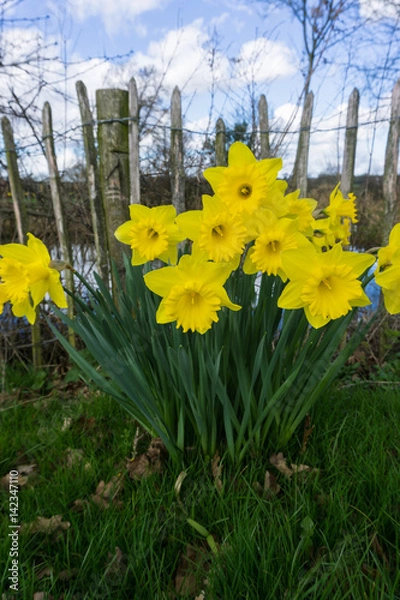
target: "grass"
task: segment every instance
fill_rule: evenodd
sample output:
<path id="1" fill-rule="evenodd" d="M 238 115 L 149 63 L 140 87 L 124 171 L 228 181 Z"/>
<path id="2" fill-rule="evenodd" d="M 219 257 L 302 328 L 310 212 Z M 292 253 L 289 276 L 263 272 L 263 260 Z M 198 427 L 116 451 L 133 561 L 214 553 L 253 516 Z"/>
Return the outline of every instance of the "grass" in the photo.
<path id="1" fill-rule="evenodd" d="M 21 524 L 38 523 L 35 518 L 61 515 L 64 525 L 51 529 L 42 526 L 35 533 L 26 524 L 18 536 L 19 593 L 14 596 L 30 600 L 40 591 L 44 598 L 158 600 L 185 597 L 213 599 L 359 600 L 400 599 L 400 391 L 388 389 L 372 390 L 358 386 L 333 392 L 312 413 L 313 430 L 304 453 L 300 455 L 296 443 L 287 455 L 287 465 L 302 463 L 319 470 L 294 473 L 289 479 L 268 461 L 274 449 L 269 449 L 263 461 L 250 460 L 240 473 L 231 473 L 225 465 L 222 470 L 222 491 L 208 461 L 196 459 L 185 467 L 185 477 L 164 462 L 163 470 L 135 480 L 127 475 L 126 457 L 131 457 L 136 430 L 135 424 L 110 398 L 72 388 L 69 393 L 53 391 L 43 398 L 20 395 L 19 401 L 6 399 L 1 404 L 0 478 L 19 465 L 20 477 L 18 520 Z M 10 554 L 8 484 L 0 488 L 1 507 L 0 586 L 5 600 L 14 598 L 9 586 Z M 115 481 L 115 497 L 95 493 L 100 482 Z M 34 470 L 23 478 L 23 465 L 34 465 Z M 264 487 L 266 469 L 271 475 L 271 486 Z M 273 476 L 281 490 L 276 494 Z"/>

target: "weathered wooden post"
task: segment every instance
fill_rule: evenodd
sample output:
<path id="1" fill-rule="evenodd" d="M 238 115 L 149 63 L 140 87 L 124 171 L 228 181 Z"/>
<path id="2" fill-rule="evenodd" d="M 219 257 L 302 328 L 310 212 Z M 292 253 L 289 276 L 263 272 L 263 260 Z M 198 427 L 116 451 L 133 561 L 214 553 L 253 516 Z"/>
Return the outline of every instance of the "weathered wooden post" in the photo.
<path id="1" fill-rule="evenodd" d="M 96 265 L 98 273 L 105 283 L 108 281 L 109 266 L 108 261 L 107 239 L 104 210 L 101 194 L 98 168 L 97 155 L 93 125 L 93 118 L 90 106 L 86 87 L 82 81 L 76 82 L 76 88 L 81 117 L 85 156 L 89 198 L 91 212 L 96 258 Z"/>
<path id="2" fill-rule="evenodd" d="M 388 241 L 390 232 L 395 222 L 399 207 L 398 208 L 397 188 L 399 150 L 400 130 L 400 78 L 394 86 L 392 93 L 391 114 L 386 148 L 383 181 L 384 211 L 384 218 L 382 239 L 382 243 L 386 245 Z"/>
<path id="3" fill-rule="evenodd" d="M 49 171 L 50 187 L 58 237 L 61 250 L 62 258 L 66 263 L 72 266 L 72 251 L 67 226 L 67 221 L 65 212 L 65 208 L 62 202 L 60 184 L 60 180 L 55 151 L 54 142 L 51 107 L 49 103 L 45 102 L 43 109 L 43 121 L 42 125 L 43 133 L 42 137 L 45 147 L 46 155 Z M 74 291 L 73 271 L 67 268 L 64 272 L 64 276 L 67 289 L 72 292 Z M 73 302 L 69 295 L 67 299 L 68 304 L 67 313 L 70 318 L 73 318 L 74 312 Z M 69 340 L 72 345 L 75 345 L 75 338 L 73 333 L 70 329 L 69 334 Z"/>
<path id="4" fill-rule="evenodd" d="M 19 243 L 26 244 L 26 235 L 28 232 L 28 219 L 24 199 L 24 194 L 19 174 L 17 158 L 12 128 L 8 118 L 5 115 L 2 119 L 2 130 L 4 141 L 8 171 L 9 180 Z M 35 368 L 40 368 L 43 363 L 41 348 L 41 336 L 40 325 L 37 320 L 31 327 L 32 355 L 32 361 Z"/>
<path id="5" fill-rule="evenodd" d="M 118 272 L 123 280 L 124 267 L 123 256 L 128 253 L 126 246 L 117 241 L 114 235 L 115 230 L 123 223 L 129 219 L 129 155 L 128 132 L 129 102 L 128 91 L 120 89 L 101 89 L 96 91 L 97 118 L 98 122 L 98 142 L 100 162 L 100 179 L 106 222 L 106 226 L 110 261 L 114 263 Z M 112 281 L 114 292 L 117 286 L 114 275 Z"/>
<path id="6" fill-rule="evenodd" d="M 226 140 L 226 127 L 224 122 L 222 118 L 218 118 L 216 125 L 215 151 L 216 166 L 227 166 Z"/>
<path id="7" fill-rule="evenodd" d="M 130 118 L 129 125 L 129 153 L 130 175 L 130 204 L 140 204 L 140 166 L 139 143 L 139 106 L 137 86 L 134 78 L 131 78 L 129 85 L 129 114 Z"/>
<path id="8" fill-rule="evenodd" d="M 294 169 L 291 179 L 292 185 L 296 189 L 300 189 L 300 197 L 305 197 L 307 193 L 308 179 L 308 163 L 310 139 L 310 134 L 314 97 L 313 92 L 309 92 L 305 98 L 301 120 L 300 131 Z"/>
<path id="9" fill-rule="evenodd" d="M 359 98 L 359 92 L 355 87 L 349 98 L 346 122 L 346 128 L 344 150 L 342 170 L 341 181 L 341 190 L 345 198 L 352 190 L 353 186 L 355 162 L 357 140 L 358 122 Z"/>
<path id="10" fill-rule="evenodd" d="M 24 199 L 24 194 L 19 175 L 17 157 L 12 128 L 9 120 L 5 115 L 2 119 L 2 130 L 4 141 L 8 171 L 9 180 L 14 212 L 16 222 L 19 244 L 25 244 L 26 240 L 26 235 L 28 231 L 28 219 Z"/>
<path id="11" fill-rule="evenodd" d="M 260 159 L 270 158 L 271 156 L 269 136 L 269 125 L 268 110 L 268 106 L 266 98 L 264 94 L 262 94 L 259 101 L 258 105 L 259 125 L 260 147 Z"/>
<path id="12" fill-rule="evenodd" d="M 176 86 L 173 91 L 171 105 L 171 146 L 170 150 L 171 154 L 171 181 L 172 203 L 175 207 L 177 214 L 181 213 L 185 211 L 185 179 L 184 166 L 183 143 L 182 118 L 181 101 L 181 95 L 178 87 Z"/>

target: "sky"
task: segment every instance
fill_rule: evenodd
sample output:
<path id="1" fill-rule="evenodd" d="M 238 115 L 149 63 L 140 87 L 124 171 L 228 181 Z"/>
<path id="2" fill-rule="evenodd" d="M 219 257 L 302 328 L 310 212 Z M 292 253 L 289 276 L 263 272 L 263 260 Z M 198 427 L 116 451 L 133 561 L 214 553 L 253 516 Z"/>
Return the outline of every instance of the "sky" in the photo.
<path id="1" fill-rule="evenodd" d="M 271 127 L 281 131 L 292 117 L 290 129 L 295 132 L 299 126 L 300 114 L 294 110 L 302 88 L 299 57 L 302 39 L 294 21 L 281 10 L 271 10 L 266 17 L 262 4 L 245 0 L 43 0 L 5 0 L 11 4 L 4 16 L 1 37 L 9 61 L 17 62 L 21 52 L 34 51 L 40 43 L 44 60 L 14 72 L 11 67 L 13 92 L 27 103 L 38 93 L 36 101 L 40 107 L 47 99 L 52 106 L 54 129 L 60 133 L 73 131 L 76 144 L 63 141 L 56 147 L 61 170 L 73 165 L 79 153 L 79 115 L 75 87 L 77 79 L 85 83 L 94 110 L 96 89 L 107 87 L 126 87 L 131 77 L 136 77 L 139 90 L 152 85 L 152 80 L 140 75 L 143 69 L 153 69 L 167 97 L 176 85 L 181 89 L 184 125 L 187 129 L 197 132 L 192 143 L 199 145 L 204 138 L 200 132 L 211 131 L 220 115 L 231 125 L 250 113 L 251 97 L 258 99 L 262 92 L 267 97 Z M 315 82 L 314 119 L 310 150 L 309 173 L 313 176 L 327 170 L 333 170 L 341 163 L 344 132 L 340 128 L 345 124 L 347 99 L 352 89 L 351 81 L 339 86 L 342 75 L 332 64 Z M 364 126 L 359 128 L 356 173 L 382 173 L 388 123 L 384 121 L 376 129 Z M 43 175 L 47 168 L 36 144 L 24 159 L 25 171 Z M 286 137 L 280 151 L 284 159 L 284 174 L 290 172 L 296 149 L 297 133 Z M 388 119 L 390 98 L 386 97 L 372 117 Z M 362 96 L 359 116 L 360 124 L 371 120 L 371 105 L 364 104 Z M 28 140 L 31 132 L 25 126 L 14 122 L 16 138 Z M 3 95 L 11 94 L 9 80 L 0 72 L 0 90 Z M 51 84 L 39 92 L 37 85 L 38 74 Z M 363 0 L 363 6 L 380 6 L 378 0 L 371 3 Z M 149 140 L 143 140 L 143 153 Z"/>

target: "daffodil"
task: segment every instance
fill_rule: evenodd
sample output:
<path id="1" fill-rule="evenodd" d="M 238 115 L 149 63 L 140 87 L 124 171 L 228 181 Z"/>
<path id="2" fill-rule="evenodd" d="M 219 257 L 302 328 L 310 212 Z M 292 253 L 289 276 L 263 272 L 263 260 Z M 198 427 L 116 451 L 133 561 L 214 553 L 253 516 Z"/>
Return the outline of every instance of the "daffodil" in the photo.
<path id="1" fill-rule="evenodd" d="M 132 250 L 132 265 L 140 265 L 157 258 L 165 262 L 169 262 L 174 265 L 177 260 L 177 244 L 186 237 L 181 233 L 175 222 L 176 214 L 176 210 L 172 205 L 160 206 L 151 208 L 137 204 L 130 204 L 130 220 L 119 226 L 115 232 L 115 237 L 121 242 L 130 246 Z"/>
<path id="2" fill-rule="evenodd" d="M 278 300 L 278 306 L 285 309 L 296 309 L 303 308 L 310 324 L 315 328 L 320 328 L 332 320 L 345 315 L 354 307 L 366 306 L 371 303 L 363 290 L 361 281 L 358 279 L 366 269 L 374 263 L 374 256 L 343 251 L 342 246 L 338 244 L 328 251 L 319 253 L 311 243 L 301 249 L 289 250 L 282 254 L 282 266 L 290 280 Z"/>
<path id="3" fill-rule="evenodd" d="M 258 271 L 265 272 L 269 275 L 279 275 L 284 282 L 287 278 L 282 266 L 281 255 L 285 250 L 294 249 L 308 243 L 305 237 L 298 230 L 298 225 L 297 220 L 287 218 L 277 219 L 273 213 L 266 211 L 259 211 L 259 234 L 255 241 L 254 245 L 248 251 L 243 267 L 243 271 L 247 274 L 252 274 Z"/>
<path id="4" fill-rule="evenodd" d="M 387 311 L 391 314 L 396 314 L 400 312 L 400 223 L 395 225 L 390 234 L 388 245 L 382 248 L 378 251 L 378 259 L 377 270 L 375 274 L 375 281 L 382 289 L 384 304 Z"/>
<path id="5" fill-rule="evenodd" d="M 211 186 L 214 192 L 229 208 L 234 213 L 242 212 L 251 214 L 260 207 L 267 197 L 269 192 L 272 188 L 282 164 L 281 159 L 264 159 L 258 162 L 250 149 L 244 144 L 240 142 L 234 142 L 230 148 L 228 154 L 228 167 L 221 166 L 209 168 L 204 171 L 204 176 Z"/>
<path id="6" fill-rule="evenodd" d="M 11 302 L 13 314 L 18 317 L 26 317 L 30 323 L 34 323 L 36 318 L 36 307 L 48 293 L 57 306 L 61 308 L 67 308 L 66 298 L 61 284 L 59 270 L 54 268 L 54 264 L 45 245 L 33 235 L 29 233 L 27 245 L 17 244 L 0 245 L 0 306 L 7 302 Z"/>
<path id="7" fill-rule="evenodd" d="M 351 219 L 346 217 L 340 219 L 338 218 L 334 219 L 330 217 L 320 219 L 314 220 L 314 231 L 311 240 L 317 248 L 331 248 L 338 243 L 341 243 L 344 247 L 350 243 L 351 225 Z"/>
<path id="8" fill-rule="evenodd" d="M 350 219 L 352 223 L 357 223 L 357 212 L 355 203 L 356 197 L 351 192 L 346 199 L 339 188 L 340 184 L 338 184 L 334 189 L 330 195 L 329 203 L 328 207 L 323 210 L 334 221 L 338 218 L 346 217 Z"/>
<path id="9" fill-rule="evenodd" d="M 312 229 L 314 222 L 313 213 L 318 205 L 317 201 L 310 198 L 299 198 L 300 190 L 297 190 L 284 197 L 287 205 L 287 216 L 293 217 L 297 217 L 298 229 L 299 231 L 307 235 L 312 235 Z"/>
<path id="10" fill-rule="evenodd" d="M 192 253 L 196 253 L 196 246 L 203 250 L 206 258 L 218 262 L 229 262 L 242 254 L 247 236 L 247 231 L 240 214 L 232 214 L 223 203 L 215 196 L 204 195 L 202 199 L 203 209 L 181 213 L 176 220 L 177 224 L 186 236 L 195 243 Z"/>
<path id="11" fill-rule="evenodd" d="M 170 266 L 149 272 L 144 277 L 147 287 L 152 291 L 163 298 L 157 311 L 156 318 L 158 323 L 163 324 L 176 321 L 176 328 L 182 327 L 184 332 L 190 330 L 204 334 L 219 318 L 217 313 L 224 306 L 232 310 L 240 310 L 240 306 L 231 302 L 223 286 L 232 271 L 232 266 L 228 263 L 199 262 L 190 255 L 183 255 L 177 266 Z"/>
<path id="12" fill-rule="evenodd" d="M 377 269 L 379 270 L 383 269 L 392 265 L 393 258 L 395 257 L 395 262 L 397 259 L 397 257 L 400 251 L 400 223 L 397 223 L 392 229 L 389 236 L 389 241 L 387 246 L 381 248 L 378 252 L 378 260 Z"/>

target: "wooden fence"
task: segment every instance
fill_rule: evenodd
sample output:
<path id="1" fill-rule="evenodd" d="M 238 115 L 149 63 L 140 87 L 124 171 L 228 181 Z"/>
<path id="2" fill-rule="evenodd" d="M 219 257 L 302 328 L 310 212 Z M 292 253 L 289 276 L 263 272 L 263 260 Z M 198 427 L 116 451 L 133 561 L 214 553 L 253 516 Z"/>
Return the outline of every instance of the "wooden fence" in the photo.
<path id="1" fill-rule="evenodd" d="M 132 77 L 127 90 L 117 89 L 103 89 L 96 92 L 96 120 L 91 111 L 86 88 L 83 82 L 77 81 L 76 88 L 80 110 L 86 167 L 87 180 L 97 261 L 97 271 L 107 281 L 111 259 L 122 272 L 125 247 L 117 243 L 113 234 L 117 226 L 129 218 L 128 204 L 141 203 L 139 137 L 139 104 L 136 82 Z M 400 130 L 400 78 L 393 88 L 391 110 L 383 176 L 384 212 L 384 243 L 395 221 L 398 208 L 397 185 Z M 184 150 L 181 99 L 180 91 L 176 86 L 172 95 L 170 117 L 170 173 L 172 202 L 178 213 L 185 211 L 185 185 Z M 51 193 L 59 241 L 63 260 L 72 263 L 71 246 L 69 242 L 54 143 L 51 108 L 46 102 L 43 109 L 43 140 L 48 164 Z M 27 221 L 12 129 L 6 116 L 2 118 L 2 126 L 13 205 L 20 243 L 24 241 Z M 309 149 L 313 106 L 313 93 L 309 92 L 305 100 L 302 113 L 295 163 L 290 183 L 292 188 L 299 188 L 303 197 L 307 195 Z M 346 124 L 341 179 L 341 189 L 345 195 L 352 189 L 357 142 L 359 94 L 355 88 L 349 98 Z M 258 107 L 259 158 L 267 158 L 271 156 L 268 108 L 265 96 L 261 96 Z M 226 128 L 222 119 L 218 119 L 216 126 L 215 149 L 215 161 L 217 165 L 227 165 Z M 72 273 L 66 271 L 66 284 L 69 289 L 73 289 Z M 71 304 L 69 310 L 71 315 L 73 310 Z"/>

